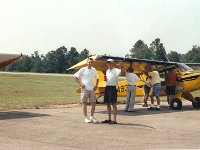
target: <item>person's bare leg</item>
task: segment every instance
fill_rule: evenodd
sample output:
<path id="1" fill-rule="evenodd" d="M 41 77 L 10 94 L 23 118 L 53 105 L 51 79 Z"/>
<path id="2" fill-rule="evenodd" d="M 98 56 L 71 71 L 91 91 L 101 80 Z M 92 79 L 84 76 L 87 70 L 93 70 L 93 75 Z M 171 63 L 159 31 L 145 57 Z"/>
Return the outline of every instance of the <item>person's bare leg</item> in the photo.
<path id="1" fill-rule="evenodd" d="M 113 114 L 114 116 L 113 121 L 116 122 L 117 111 L 117 107 L 116 104 L 111 105 L 113 106 Z"/>
<path id="2" fill-rule="evenodd" d="M 154 103 L 154 99 L 152 95 L 151 95 L 150 99 L 151 97 L 151 107 L 153 107 Z"/>
<path id="3" fill-rule="evenodd" d="M 160 105 L 160 100 L 159 96 L 156 96 L 157 101 L 157 105 Z"/>
<path id="4" fill-rule="evenodd" d="M 159 96 L 156 96 L 157 102 L 157 108 L 161 109 L 160 108 L 160 100 Z"/>
<path id="5" fill-rule="evenodd" d="M 107 104 L 107 108 L 108 116 L 108 120 L 111 120 L 111 105 L 109 104 Z"/>
<path id="6" fill-rule="evenodd" d="M 171 96 L 167 95 L 167 100 L 169 106 L 170 104 L 170 97 Z"/>
<path id="7" fill-rule="evenodd" d="M 91 115 L 93 118 L 94 115 L 96 103 L 94 102 L 92 102 L 91 105 Z"/>
<path id="8" fill-rule="evenodd" d="M 84 117 L 87 117 L 87 103 L 85 101 L 83 104 L 83 109 Z"/>
<path id="9" fill-rule="evenodd" d="M 144 104 L 147 104 L 147 101 L 149 96 L 150 95 L 146 94 L 144 96 Z"/>

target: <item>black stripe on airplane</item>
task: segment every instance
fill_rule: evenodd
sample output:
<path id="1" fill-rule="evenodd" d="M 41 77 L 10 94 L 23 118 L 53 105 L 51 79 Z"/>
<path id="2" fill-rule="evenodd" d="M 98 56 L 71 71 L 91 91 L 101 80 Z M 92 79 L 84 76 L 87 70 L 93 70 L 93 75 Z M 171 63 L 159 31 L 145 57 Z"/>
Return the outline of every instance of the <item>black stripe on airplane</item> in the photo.
<path id="1" fill-rule="evenodd" d="M 117 57 L 102 55 L 97 55 L 97 59 L 96 57 L 97 60 L 102 60 L 113 59 L 115 61 L 119 61 L 134 62 L 141 62 L 154 65 L 164 65 L 168 66 L 171 65 L 175 65 L 178 63 L 176 62 L 167 62 L 154 60 L 144 59 L 133 58 L 121 57 Z"/>

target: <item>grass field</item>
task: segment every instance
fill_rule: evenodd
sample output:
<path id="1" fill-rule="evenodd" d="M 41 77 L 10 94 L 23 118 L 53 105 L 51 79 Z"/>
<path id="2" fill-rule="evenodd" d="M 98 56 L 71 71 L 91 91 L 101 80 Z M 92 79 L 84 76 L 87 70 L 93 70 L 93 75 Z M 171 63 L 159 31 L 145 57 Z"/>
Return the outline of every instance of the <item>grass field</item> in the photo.
<path id="1" fill-rule="evenodd" d="M 80 99 L 79 94 L 75 93 L 75 89 L 78 88 L 78 84 L 75 81 L 73 76 L 65 74 L 49 74 L 27 73 L 12 73 L 0 72 L 0 110 L 26 109 L 45 108 L 51 108 L 55 106 L 60 106 L 68 104 L 80 104 Z M 118 98 L 119 103 L 124 103 L 126 98 Z M 194 96 L 198 96 L 200 95 L 199 91 L 193 92 Z M 136 98 L 136 102 L 141 102 L 143 98 Z M 166 100 L 166 98 L 162 96 L 161 100 Z M 102 101 L 101 97 L 98 101 Z"/>
<path id="2" fill-rule="evenodd" d="M 47 108 L 51 105 L 63 105 L 71 103 L 78 103 L 80 102 L 79 98 L 79 94 L 75 93 L 75 90 L 78 86 L 73 77 L 68 75 L 56 74 L 53 75 L 49 74 L 35 74 L 25 73 L 27 74 L 21 73 L 0 73 L 0 110 L 22 109 L 33 108 L 38 108 L 42 107 Z"/>

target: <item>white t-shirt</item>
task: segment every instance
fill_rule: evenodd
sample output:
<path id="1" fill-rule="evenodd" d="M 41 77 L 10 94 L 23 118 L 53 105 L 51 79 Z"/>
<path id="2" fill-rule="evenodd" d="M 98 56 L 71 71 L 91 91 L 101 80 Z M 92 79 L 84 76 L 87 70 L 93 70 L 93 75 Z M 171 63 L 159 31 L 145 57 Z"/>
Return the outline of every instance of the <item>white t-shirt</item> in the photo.
<path id="1" fill-rule="evenodd" d="M 148 87 L 152 87 L 152 84 L 150 79 L 148 77 L 145 83 Z"/>
<path id="2" fill-rule="evenodd" d="M 156 71 L 151 71 L 153 72 L 148 72 L 148 75 L 152 78 L 150 78 L 152 86 L 153 85 L 159 83 L 161 83 L 161 79 L 158 72 Z"/>
<path id="3" fill-rule="evenodd" d="M 127 80 L 127 84 L 130 85 L 135 85 L 136 80 L 137 81 L 140 81 L 140 78 L 135 74 L 128 72 L 126 72 L 125 75 Z"/>
<path id="4" fill-rule="evenodd" d="M 88 67 L 84 67 L 82 68 L 77 72 L 74 74 L 74 76 L 80 79 L 81 79 L 81 81 L 85 86 L 86 89 L 90 91 L 93 91 L 94 85 L 94 78 L 98 79 L 99 78 L 97 74 L 96 69 L 92 67 L 91 69 L 88 69 Z"/>
<path id="5" fill-rule="evenodd" d="M 121 73 L 121 70 L 113 67 L 112 69 L 108 69 L 106 72 L 107 82 L 106 80 L 106 85 L 109 86 L 117 86 L 118 82 L 118 78 Z"/>

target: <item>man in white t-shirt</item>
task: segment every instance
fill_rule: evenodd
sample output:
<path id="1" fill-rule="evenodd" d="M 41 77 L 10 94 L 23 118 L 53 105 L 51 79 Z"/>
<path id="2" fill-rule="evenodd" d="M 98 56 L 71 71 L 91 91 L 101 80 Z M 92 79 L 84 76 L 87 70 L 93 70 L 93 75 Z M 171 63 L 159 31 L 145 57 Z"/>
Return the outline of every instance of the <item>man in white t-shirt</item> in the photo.
<path id="1" fill-rule="evenodd" d="M 101 122 L 103 123 L 116 124 L 117 124 L 116 118 L 117 114 L 117 105 L 116 107 L 117 99 L 117 91 L 116 87 L 118 83 L 118 78 L 121 73 L 121 70 L 117 68 L 114 67 L 114 60 L 112 59 L 108 59 L 107 62 L 108 70 L 106 72 L 106 86 L 104 96 L 104 102 L 107 106 L 108 119 L 107 119 Z M 111 120 L 111 104 L 113 108 L 113 120 Z"/>
<path id="2" fill-rule="evenodd" d="M 92 67 L 93 61 L 93 59 L 92 58 L 88 58 L 87 62 L 87 66 L 82 68 L 77 72 L 74 75 L 76 78 L 77 83 L 80 85 L 81 89 L 81 101 L 83 104 L 83 111 L 86 123 L 95 122 L 93 123 L 97 122 L 95 118 L 94 117 L 93 118 L 96 104 L 96 97 L 95 90 L 98 84 L 99 80 L 99 78 L 97 74 L 96 69 Z M 91 115 L 88 119 L 87 114 L 87 105 L 88 99 L 91 104 Z M 94 78 L 96 78 L 96 86 L 94 86 Z"/>

